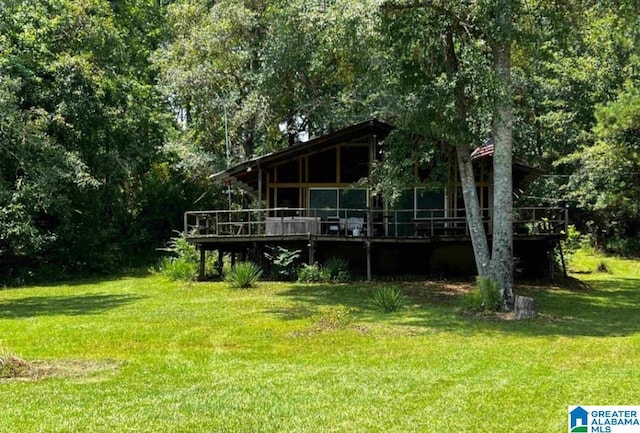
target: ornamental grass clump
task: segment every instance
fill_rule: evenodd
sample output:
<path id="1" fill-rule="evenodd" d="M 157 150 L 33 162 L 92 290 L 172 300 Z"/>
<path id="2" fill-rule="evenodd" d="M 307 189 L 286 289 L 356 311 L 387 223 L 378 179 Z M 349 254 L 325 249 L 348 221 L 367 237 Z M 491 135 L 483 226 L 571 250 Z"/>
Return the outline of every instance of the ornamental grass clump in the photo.
<path id="1" fill-rule="evenodd" d="M 383 286 L 375 289 L 371 295 L 371 300 L 374 306 L 380 311 L 384 313 L 389 313 L 397 311 L 405 305 L 407 301 L 407 298 L 401 290 L 397 288 L 389 286 Z"/>
<path id="2" fill-rule="evenodd" d="M 231 287 L 245 289 L 253 287 L 260 279 L 263 272 L 259 266 L 251 262 L 238 262 L 225 276 L 225 280 Z"/>

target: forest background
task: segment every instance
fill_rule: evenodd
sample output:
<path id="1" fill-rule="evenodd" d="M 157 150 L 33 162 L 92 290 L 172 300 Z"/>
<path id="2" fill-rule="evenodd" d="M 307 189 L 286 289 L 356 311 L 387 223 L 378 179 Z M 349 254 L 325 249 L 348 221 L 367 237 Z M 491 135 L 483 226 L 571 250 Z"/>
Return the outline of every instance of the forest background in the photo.
<path id="1" fill-rule="evenodd" d="M 390 194 L 400 191 L 413 164 L 433 158 L 434 142 L 480 146 L 488 135 L 498 88 L 484 39 L 474 36 L 491 28 L 487 25 L 499 1 L 269 0 L 168 1 L 156 0 L 0 0 L 0 284 L 104 273 L 147 264 L 157 258 L 157 250 L 180 226 L 183 211 L 226 206 L 226 187 L 210 183 L 208 176 L 236 161 L 284 148 L 299 123 L 306 121 L 313 136 L 372 117 L 398 125 L 386 163 L 377 168 L 371 185 Z M 640 34 L 640 12 L 633 1 L 561 1 L 511 0 L 513 27 L 511 43 L 514 156 L 546 171 L 517 205 L 567 205 L 574 224 L 600 247 L 616 254 L 640 255 Z M 456 110 L 456 97 L 462 94 L 468 107 L 462 123 Z M 405 138 L 408 131 L 429 138 L 419 145 Z M 457 66 L 452 74 L 448 51 L 455 46 Z"/>

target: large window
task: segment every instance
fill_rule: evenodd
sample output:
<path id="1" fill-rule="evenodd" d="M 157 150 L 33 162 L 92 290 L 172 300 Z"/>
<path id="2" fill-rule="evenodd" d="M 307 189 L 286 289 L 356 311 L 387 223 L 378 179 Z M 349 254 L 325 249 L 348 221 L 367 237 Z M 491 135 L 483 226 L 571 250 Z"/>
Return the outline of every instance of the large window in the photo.
<path id="1" fill-rule="evenodd" d="M 414 188 L 405 190 L 396 201 L 389 209 L 391 211 L 389 216 L 388 229 L 389 234 L 393 236 L 406 236 L 413 235 L 415 230 L 413 222 L 418 218 L 439 218 L 444 216 L 445 198 L 445 193 L 444 189 L 438 188 Z"/>
<path id="2" fill-rule="evenodd" d="M 444 217 L 445 196 L 444 189 L 415 188 L 415 217 L 419 218 L 432 217 Z"/>
<path id="3" fill-rule="evenodd" d="M 344 218 L 352 216 L 365 216 L 368 206 L 367 189 L 341 188 L 310 188 L 309 206 L 312 211 L 317 209 L 317 215 L 322 217 L 337 216 Z"/>

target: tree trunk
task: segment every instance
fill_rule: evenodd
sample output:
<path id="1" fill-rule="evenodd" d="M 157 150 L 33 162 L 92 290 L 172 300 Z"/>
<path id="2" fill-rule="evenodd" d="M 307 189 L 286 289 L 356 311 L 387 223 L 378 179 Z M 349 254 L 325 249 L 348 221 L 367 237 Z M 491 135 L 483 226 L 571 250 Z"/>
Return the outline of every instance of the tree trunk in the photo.
<path id="1" fill-rule="evenodd" d="M 493 121 L 492 136 L 494 145 L 493 170 L 494 199 L 493 204 L 493 237 L 490 272 L 493 279 L 498 283 L 502 296 L 505 310 L 513 306 L 513 196 L 512 173 L 512 139 L 513 119 L 511 85 L 511 46 L 510 42 L 511 16 L 511 5 L 509 0 L 499 0 L 497 7 L 497 38 L 492 45 L 494 62 L 494 70 L 499 81 L 500 90 L 496 103 L 496 110 Z"/>
<path id="2" fill-rule="evenodd" d="M 460 178 L 465 206 L 467 223 L 473 248 L 477 271 L 480 277 L 489 277 L 490 256 L 488 244 L 477 193 L 472 163 L 469 150 L 467 146 L 458 145 L 456 148 L 456 153 Z"/>
<path id="3" fill-rule="evenodd" d="M 459 174 L 463 195 L 467 225 L 469 230 L 478 276 L 487 277 L 490 269 L 490 254 L 480 208 L 475 181 L 469 146 L 458 143 L 455 147 Z M 445 55 L 445 62 L 449 75 L 454 76 L 459 73 L 459 63 L 453 39 L 453 31 L 451 27 L 443 36 L 443 48 Z M 465 86 L 463 80 L 458 79 L 454 91 L 456 111 L 462 125 L 466 121 L 469 101 L 465 95 Z"/>

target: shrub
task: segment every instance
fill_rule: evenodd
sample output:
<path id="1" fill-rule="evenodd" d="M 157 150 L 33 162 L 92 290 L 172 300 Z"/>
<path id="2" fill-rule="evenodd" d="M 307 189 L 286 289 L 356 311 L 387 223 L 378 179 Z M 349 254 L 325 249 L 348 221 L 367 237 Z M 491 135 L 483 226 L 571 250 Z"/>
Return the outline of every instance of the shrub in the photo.
<path id="1" fill-rule="evenodd" d="M 326 282 L 330 280 L 330 276 L 325 269 L 314 263 L 311 265 L 303 264 L 298 273 L 298 281 L 304 283 L 313 283 Z"/>
<path id="2" fill-rule="evenodd" d="M 197 275 L 199 259 L 195 245 L 191 244 L 187 241 L 181 232 L 178 236 L 171 238 L 166 247 L 158 250 L 168 252 L 171 256 L 161 258 L 155 268 L 151 269 L 154 272 L 158 272 L 164 275 L 173 281 L 192 281 L 196 279 Z"/>
<path id="3" fill-rule="evenodd" d="M 260 279 L 262 275 L 262 271 L 259 266 L 251 262 L 238 262 L 225 276 L 225 281 L 232 287 L 244 289 L 253 287 Z"/>
<path id="4" fill-rule="evenodd" d="M 330 281 L 341 282 L 346 282 L 350 280 L 350 276 L 348 268 L 348 262 L 346 259 L 338 257 L 331 257 L 325 262 L 323 267 L 329 277 Z"/>
<path id="5" fill-rule="evenodd" d="M 164 275 L 172 281 L 192 281 L 197 278 L 198 264 L 180 258 L 172 257 L 163 257 L 159 262 L 156 268 L 156 271 Z"/>
<path id="6" fill-rule="evenodd" d="M 301 254 L 301 250 L 290 250 L 286 248 L 278 246 L 273 247 L 268 247 L 271 252 L 265 252 L 264 255 L 271 265 L 271 272 L 272 276 L 280 280 L 291 280 L 297 275 L 298 264 Z"/>
<path id="7" fill-rule="evenodd" d="M 463 297 L 463 304 L 466 309 L 476 311 L 494 311 L 500 308 L 502 299 L 498 287 L 497 282 L 488 278 L 478 277 L 476 281 L 476 288 Z"/>
<path id="8" fill-rule="evenodd" d="M 587 249 L 591 248 L 591 236 L 583 234 L 573 225 L 568 225 L 567 227 L 566 238 L 561 243 L 562 250 L 566 266 L 569 267 L 574 264 L 573 258 L 577 250 L 581 249 Z M 554 252 L 556 266 L 561 264 L 561 259 L 559 255 L 559 250 L 555 249 Z"/>
<path id="9" fill-rule="evenodd" d="M 182 232 L 175 232 L 179 234 L 169 240 L 165 248 L 160 248 L 157 250 L 167 252 L 171 254 L 171 256 L 184 260 L 188 262 L 198 263 L 199 259 L 197 250 L 194 244 L 189 243 Z"/>
<path id="10" fill-rule="evenodd" d="M 384 286 L 375 289 L 372 294 L 371 297 L 373 304 L 380 312 L 389 313 L 396 311 L 406 304 L 406 297 L 400 289 L 388 286 Z"/>
<path id="11" fill-rule="evenodd" d="M 632 237 L 623 237 L 619 235 L 606 240 L 606 252 L 611 254 L 618 255 L 625 257 L 640 257 L 640 236 Z"/>

